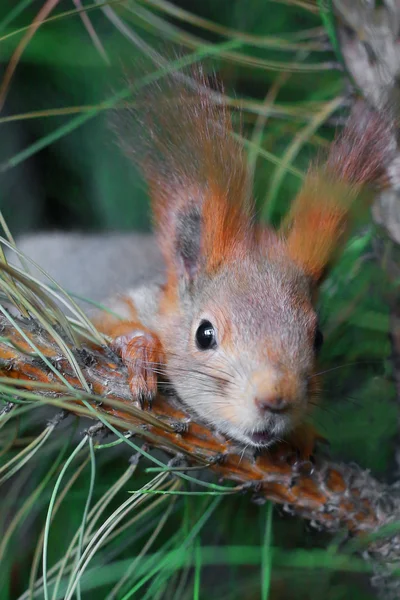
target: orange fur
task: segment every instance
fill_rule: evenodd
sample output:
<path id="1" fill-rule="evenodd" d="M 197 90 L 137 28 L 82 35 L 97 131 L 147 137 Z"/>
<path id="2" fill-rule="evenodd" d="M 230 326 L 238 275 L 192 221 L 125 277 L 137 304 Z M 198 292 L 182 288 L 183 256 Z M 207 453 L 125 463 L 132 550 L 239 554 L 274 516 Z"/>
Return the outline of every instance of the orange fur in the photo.
<path id="1" fill-rule="evenodd" d="M 326 440 L 311 423 L 302 423 L 289 435 L 287 443 L 296 453 L 301 461 L 308 461 L 314 453 L 316 444 L 318 442 L 326 442 Z"/>
<path id="2" fill-rule="evenodd" d="M 100 330 L 109 335 L 112 339 L 111 347 L 122 359 L 128 370 L 128 375 L 129 385 L 134 398 L 138 398 L 142 404 L 145 398 L 150 402 L 155 395 L 157 390 L 157 371 L 159 371 L 161 364 L 164 364 L 165 358 L 161 342 L 153 332 L 143 326 L 140 321 L 129 321 L 110 322 L 105 323 L 106 331 L 104 331 L 104 324 L 99 326 Z M 140 335 L 130 338 L 134 331 L 139 331 Z M 158 368 L 153 368 L 155 364 Z"/>
<path id="3" fill-rule="evenodd" d="M 193 292 L 201 288 L 201 276 L 205 282 L 222 267 L 231 268 L 233 277 L 237 273 L 233 264 L 252 258 L 258 261 L 279 259 L 283 269 L 298 271 L 288 266 L 287 256 L 314 280 L 318 281 L 347 230 L 354 204 L 367 185 L 382 181 L 393 150 L 391 123 L 361 104 L 357 105 L 344 132 L 333 144 L 324 167 L 310 170 L 281 230 L 277 233 L 254 223 L 254 212 L 243 149 L 233 135 L 231 117 L 226 107 L 215 100 L 201 69 L 190 73 L 191 81 L 187 82 L 187 75 L 174 75 L 148 88 L 129 111 L 129 122 L 123 122 L 122 146 L 141 168 L 149 188 L 156 234 L 165 260 L 167 279 L 160 302 L 158 316 L 163 323 L 158 332 L 167 347 L 174 349 L 175 337 L 180 310 L 185 315 L 185 302 L 191 303 Z M 174 352 L 166 356 L 157 335 L 142 326 L 133 310 L 131 320 L 122 323 L 106 318 L 99 328 L 115 339 L 114 345 L 128 367 L 132 391 L 135 396 L 151 398 L 155 394 L 157 381 L 154 363 L 173 364 Z M 313 311 L 308 298 L 299 297 L 299 292 L 293 290 L 293 299 L 287 291 L 285 308 L 289 311 L 296 305 L 308 324 L 309 338 L 301 336 L 305 343 L 292 350 L 293 361 L 276 388 L 276 398 L 297 399 L 301 383 L 290 371 L 302 357 L 310 355 L 306 369 L 312 368 L 312 350 L 315 330 L 312 326 Z M 303 458 L 309 458 L 318 435 L 312 427 L 300 425 L 288 441 L 299 449 Z M 216 408 L 227 421 L 234 420 L 235 411 L 230 404 Z M 270 354 L 265 364 L 285 363 L 285 356 L 273 356 L 274 349 L 266 349 Z M 228 324 L 223 341 L 225 347 L 235 347 Z M 312 377 L 308 394 L 314 399 L 318 384 Z M 265 370 L 263 384 L 267 394 L 270 384 Z M 126 145 L 126 127 L 132 140 L 134 145 Z M 140 330 L 144 335 L 130 336 L 133 330 Z M 191 285 L 198 274 L 200 286 Z"/>
<path id="4" fill-rule="evenodd" d="M 195 211 L 200 220 L 198 227 L 200 238 L 199 263 L 209 271 L 213 271 L 225 260 L 229 260 L 242 245 L 240 241 L 249 238 L 252 204 L 246 161 L 242 146 L 234 137 L 230 111 L 221 103 L 216 102 L 208 80 L 201 67 L 196 66 L 185 73 L 170 76 L 144 90 L 143 97 L 136 100 L 137 109 L 128 109 L 129 122 L 125 121 L 119 126 L 123 148 L 141 168 L 149 187 L 155 229 L 166 264 L 169 285 L 176 285 L 181 265 L 177 257 L 177 247 L 179 243 L 179 225 L 184 218 Z M 133 129 L 130 136 L 135 145 L 126 142 L 126 132 Z M 221 87 L 211 78 L 218 92 Z"/>
<path id="5" fill-rule="evenodd" d="M 165 359 L 164 354 L 160 340 L 151 332 L 147 331 L 145 334 L 134 338 L 127 342 L 120 345 L 114 342 L 114 348 L 120 353 L 121 357 L 128 369 L 129 385 L 134 398 L 138 398 L 142 404 L 146 398 L 150 404 L 157 391 L 158 372 L 160 371 L 160 365 L 165 363 Z"/>
<path id="6" fill-rule="evenodd" d="M 176 313 L 179 309 L 178 284 L 178 279 L 174 270 L 170 270 L 169 274 L 167 270 L 167 282 L 164 288 L 163 293 L 160 300 L 159 311 L 159 315 L 168 315 L 170 316 Z"/>
<path id="7" fill-rule="evenodd" d="M 386 169 L 394 155 L 393 124 L 383 115 L 371 110 L 363 103 L 357 103 L 343 132 L 332 145 L 325 165 L 322 169 L 312 168 L 306 178 L 303 186 L 291 209 L 283 227 L 286 233 L 288 254 L 300 267 L 315 280 L 319 279 L 341 241 L 344 233 L 348 230 L 355 202 L 368 185 L 381 183 L 385 179 Z"/>
<path id="8" fill-rule="evenodd" d="M 320 278 L 333 253 L 338 246 L 341 236 L 345 233 L 352 204 L 356 198 L 358 189 L 353 187 L 346 187 L 328 177 L 323 171 L 309 174 L 300 193 L 291 209 L 288 219 L 287 249 L 290 257 L 300 265 L 302 269 L 316 281 Z"/>
<path id="9" fill-rule="evenodd" d="M 111 347 L 122 359 L 128 370 L 128 379 L 130 388 L 134 398 L 138 398 L 142 404 L 146 398 L 151 402 L 157 391 L 157 372 L 159 365 L 164 363 L 165 358 L 161 343 L 157 336 L 139 321 L 136 308 L 131 298 L 126 296 L 121 298 L 128 306 L 130 318 L 122 321 L 109 313 L 102 312 L 93 322 L 97 329 L 112 339 Z M 140 335 L 129 339 L 133 331 L 139 331 Z M 157 370 L 152 367 L 157 362 Z"/>
<path id="10" fill-rule="evenodd" d="M 254 231 L 248 214 L 240 202 L 232 203 L 223 190 L 218 190 L 207 195 L 204 201 L 203 214 L 203 225 L 204 229 L 202 249 L 207 273 L 212 273 L 216 271 L 223 265 L 227 265 L 235 259 L 239 259 L 252 250 L 254 245 Z"/>

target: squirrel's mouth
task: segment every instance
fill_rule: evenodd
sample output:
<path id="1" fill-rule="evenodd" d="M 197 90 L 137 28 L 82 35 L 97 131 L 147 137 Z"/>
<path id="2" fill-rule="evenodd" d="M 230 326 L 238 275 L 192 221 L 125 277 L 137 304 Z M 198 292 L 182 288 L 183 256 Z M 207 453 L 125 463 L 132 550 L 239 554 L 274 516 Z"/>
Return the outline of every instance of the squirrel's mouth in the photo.
<path id="1" fill-rule="evenodd" d="M 258 431 L 248 435 L 248 436 L 251 440 L 252 443 L 258 446 L 260 445 L 265 446 L 269 445 L 274 442 L 274 438 L 271 434 L 271 430 L 266 430 L 262 431 Z"/>
<path id="2" fill-rule="evenodd" d="M 281 436 L 278 436 L 271 431 L 271 429 L 266 429 L 250 433 L 246 433 L 246 443 L 250 445 L 258 448 L 263 447 L 265 448 L 270 446 L 277 442 L 277 440 L 281 439 Z"/>
<path id="3" fill-rule="evenodd" d="M 272 420 L 265 428 L 256 431 L 246 432 L 247 443 L 253 446 L 260 447 L 267 447 L 272 445 L 282 438 L 291 428 L 291 423 L 287 419 L 281 418 Z"/>

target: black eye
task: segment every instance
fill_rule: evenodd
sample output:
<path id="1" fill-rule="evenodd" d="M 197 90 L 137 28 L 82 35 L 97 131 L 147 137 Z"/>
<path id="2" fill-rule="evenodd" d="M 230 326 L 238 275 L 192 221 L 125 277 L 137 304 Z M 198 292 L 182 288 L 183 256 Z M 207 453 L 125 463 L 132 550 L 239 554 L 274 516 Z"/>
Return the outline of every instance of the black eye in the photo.
<path id="1" fill-rule="evenodd" d="M 323 334 L 322 333 L 320 329 L 318 328 L 315 333 L 314 346 L 315 351 L 318 352 L 321 348 L 323 344 L 324 340 Z"/>
<path id="2" fill-rule="evenodd" d="M 199 326 L 196 332 L 196 343 L 198 348 L 202 350 L 208 350 L 214 348 L 216 345 L 216 336 L 214 328 L 212 324 L 208 321 L 204 319 Z"/>

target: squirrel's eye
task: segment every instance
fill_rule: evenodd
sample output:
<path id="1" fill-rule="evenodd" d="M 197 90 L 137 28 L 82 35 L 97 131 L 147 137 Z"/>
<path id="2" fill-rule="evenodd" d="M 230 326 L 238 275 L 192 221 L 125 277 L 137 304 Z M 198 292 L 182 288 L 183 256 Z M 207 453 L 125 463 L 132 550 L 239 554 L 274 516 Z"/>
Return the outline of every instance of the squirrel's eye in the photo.
<path id="1" fill-rule="evenodd" d="M 323 344 L 324 340 L 324 339 L 323 335 L 320 329 L 318 328 L 316 331 L 314 341 L 314 348 L 317 353 L 321 348 Z"/>
<path id="2" fill-rule="evenodd" d="M 216 347 L 216 337 L 215 330 L 212 324 L 209 321 L 205 320 L 200 323 L 200 324 L 196 332 L 196 343 L 198 348 L 202 350 L 208 350 Z"/>

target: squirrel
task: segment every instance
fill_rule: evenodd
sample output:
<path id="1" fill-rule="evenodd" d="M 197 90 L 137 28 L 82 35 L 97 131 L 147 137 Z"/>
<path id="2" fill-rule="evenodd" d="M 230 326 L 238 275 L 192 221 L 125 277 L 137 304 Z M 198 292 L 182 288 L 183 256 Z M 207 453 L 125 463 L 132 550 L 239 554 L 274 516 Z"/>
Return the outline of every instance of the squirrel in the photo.
<path id="1" fill-rule="evenodd" d="M 318 397 L 318 378 L 315 374 L 317 355 L 323 341 L 315 306 L 319 285 L 334 256 L 347 236 L 356 200 L 367 185 L 383 182 L 393 149 L 391 121 L 362 102 L 357 102 L 342 133 L 333 141 L 324 165 L 312 165 L 285 219 L 278 230 L 257 222 L 243 147 L 234 134 L 231 114 L 224 104 L 217 101 L 208 80 L 200 69 L 190 81 L 181 76 L 170 76 L 161 84 L 151 84 L 132 108 L 124 109 L 127 118 L 117 119 L 115 127 L 122 135 L 122 148 L 141 170 L 148 185 L 154 222 L 155 238 L 165 266 L 161 274 L 112 299 L 108 304 L 114 314 L 104 312 L 93 316 L 94 324 L 111 339 L 111 344 L 127 367 L 131 392 L 144 409 L 150 408 L 161 382 L 172 387 L 179 400 L 203 421 L 240 445 L 258 448 L 267 447 L 282 439 L 292 440 L 304 456 L 311 454 L 316 434 L 307 421 L 312 399 Z"/>

